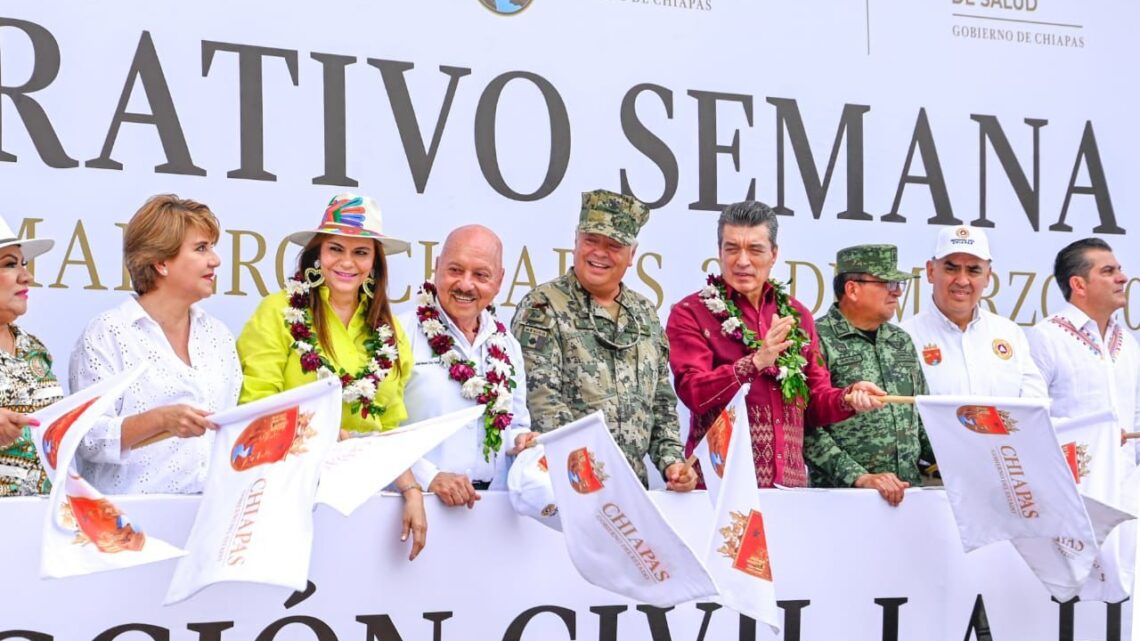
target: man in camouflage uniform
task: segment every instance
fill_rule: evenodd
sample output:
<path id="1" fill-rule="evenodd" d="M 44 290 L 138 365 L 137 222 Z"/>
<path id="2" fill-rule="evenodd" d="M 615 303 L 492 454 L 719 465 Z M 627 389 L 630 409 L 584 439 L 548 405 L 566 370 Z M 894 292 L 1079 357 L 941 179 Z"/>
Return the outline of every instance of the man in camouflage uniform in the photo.
<path id="1" fill-rule="evenodd" d="M 906 331 L 887 321 L 896 313 L 900 296 L 913 275 L 897 270 L 897 248 L 892 245 L 859 245 L 838 251 L 834 288 L 837 301 L 816 323 L 824 356 L 836 387 L 862 380 L 874 382 L 889 394 L 909 396 L 929 393 L 913 343 Z M 914 405 L 893 404 L 877 412 L 861 414 L 835 424 L 806 432 L 804 453 L 809 466 L 812 486 L 875 488 L 892 506 L 901 503 L 905 488 L 921 484 L 919 460 L 934 461 L 930 445 Z"/>
<path id="2" fill-rule="evenodd" d="M 675 398 L 668 376 L 669 347 L 653 304 L 621 283 L 634 258 L 637 234 L 649 215 L 648 207 L 634 198 L 602 190 L 584 193 L 574 249 L 574 266 L 568 273 L 535 288 L 520 301 L 511 326 L 521 345 L 527 374 L 528 402 L 533 430 L 540 432 L 552 430 L 600 409 L 614 438 L 643 484 L 649 485 L 644 459 L 647 453 L 672 490 L 687 491 L 695 486 L 696 474 L 684 465 Z"/>

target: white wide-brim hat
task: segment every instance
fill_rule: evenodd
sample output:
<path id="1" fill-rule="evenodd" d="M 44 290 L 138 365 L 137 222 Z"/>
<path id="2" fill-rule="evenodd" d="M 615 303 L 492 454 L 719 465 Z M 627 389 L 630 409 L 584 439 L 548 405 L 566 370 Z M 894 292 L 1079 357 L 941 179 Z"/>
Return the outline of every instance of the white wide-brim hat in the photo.
<path id="1" fill-rule="evenodd" d="M 50 250 L 54 246 L 55 241 L 51 239 L 20 239 L 5 220 L 0 219 L 0 249 L 11 246 L 20 246 L 24 259 L 29 260 Z"/>
<path id="2" fill-rule="evenodd" d="M 383 235 L 380 208 L 371 198 L 350 193 L 344 193 L 333 197 L 329 202 L 320 224 L 316 230 L 295 232 L 287 236 L 287 241 L 304 246 L 317 234 L 324 234 L 347 237 L 376 239 L 382 245 L 385 254 L 405 252 L 410 248 L 410 242 Z"/>

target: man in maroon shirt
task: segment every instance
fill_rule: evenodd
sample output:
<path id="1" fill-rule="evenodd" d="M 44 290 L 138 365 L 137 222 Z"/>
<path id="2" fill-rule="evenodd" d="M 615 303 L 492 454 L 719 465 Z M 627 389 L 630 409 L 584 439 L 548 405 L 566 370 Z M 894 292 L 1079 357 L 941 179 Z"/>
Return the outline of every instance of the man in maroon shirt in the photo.
<path id="1" fill-rule="evenodd" d="M 718 220 L 718 246 L 722 276 L 711 276 L 707 287 L 684 298 L 672 308 L 666 331 L 671 348 L 670 363 L 678 396 L 692 413 L 685 453 L 690 454 L 723 409 L 744 383 L 752 383 L 746 398 L 758 487 L 809 485 L 802 449 L 804 429 L 836 423 L 860 412 L 883 407 L 875 397 L 885 393 L 871 382 L 861 381 L 843 389 L 833 387 L 820 355 L 820 345 L 810 311 L 768 278 L 778 255 L 777 237 L 778 223 L 774 210 L 761 202 L 747 201 L 728 205 Z"/>

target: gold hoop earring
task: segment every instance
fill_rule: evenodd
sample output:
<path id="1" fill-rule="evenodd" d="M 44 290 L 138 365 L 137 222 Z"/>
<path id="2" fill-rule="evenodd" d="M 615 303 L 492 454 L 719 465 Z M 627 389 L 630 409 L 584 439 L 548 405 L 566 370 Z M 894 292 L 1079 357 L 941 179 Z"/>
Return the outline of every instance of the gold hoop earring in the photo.
<path id="1" fill-rule="evenodd" d="M 314 262 L 314 267 L 306 268 L 304 272 L 304 278 L 311 289 L 319 286 L 324 283 L 324 276 L 320 269 L 320 263 L 319 259 Z"/>
<path id="2" fill-rule="evenodd" d="M 362 288 L 366 297 L 370 298 L 374 298 L 374 291 L 375 279 L 370 275 L 362 282 Z"/>

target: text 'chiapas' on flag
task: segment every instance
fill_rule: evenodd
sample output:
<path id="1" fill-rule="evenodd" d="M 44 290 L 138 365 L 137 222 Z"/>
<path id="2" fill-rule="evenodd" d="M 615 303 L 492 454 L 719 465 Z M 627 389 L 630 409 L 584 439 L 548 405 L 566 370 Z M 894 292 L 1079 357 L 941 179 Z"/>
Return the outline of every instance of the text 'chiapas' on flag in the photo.
<path id="1" fill-rule="evenodd" d="M 1079 493 L 1071 469 L 1058 443 L 1048 412 L 1048 399 L 935 396 L 919 396 L 915 400 L 936 455 L 964 549 L 969 551 L 996 541 L 1011 540 L 1036 576 L 1055 598 L 1064 601 L 1074 597 L 1088 578 L 1104 538 L 1114 527 L 1133 516 Z"/>
<path id="2" fill-rule="evenodd" d="M 601 413 L 597 412 L 539 437 L 546 450 L 546 457 L 569 556 L 582 577 L 590 583 L 643 603 L 664 607 L 716 594 L 715 584 L 700 560 L 668 523 L 653 503 L 611 436 Z"/>
<path id="3" fill-rule="evenodd" d="M 699 459 L 715 514 L 704 561 L 720 592 L 716 599 L 721 604 L 767 625 L 777 634 L 780 629 L 770 550 L 768 546 L 752 454 L 752 444 L 746 402 L 749 385 L 744 385 L 720 413 L 694 452 Z"/>
<path id="4" fill-rule="evenodd" d="M 134 566 L 164 560 L 182 555 L 182 550 L 145 533 L 141 524 L 133 523 L 117 502 L 105 497 L 80 476 L 74 465 L 76 452 L 84 438 L 111 409 L 118 398 L 147 369 L 144 365 L 112 380 L 104 381 L 80 391 L 34 414 L 40 425 L 31 430 L 41 463 L 53 484 L 43 528 L 42 542 L 41 573 L 44 577 L 60 578 Z"/>
<path id="5" fill-rule="evenodd" d="M 186 545 L 188 555 L 179 561 L 166 597 L 166 604 L 182 601 L 208 585 L 223 581 L 257 582 L 300 590 L 306 585 L 313 537 L 312 513 L 321 464 L 339 436 L 342 406 L 340 380 L 327 378 L 211 416 L 218 427 L 211 456 L 210 471 L 196 518 Z"/>

